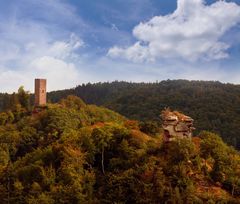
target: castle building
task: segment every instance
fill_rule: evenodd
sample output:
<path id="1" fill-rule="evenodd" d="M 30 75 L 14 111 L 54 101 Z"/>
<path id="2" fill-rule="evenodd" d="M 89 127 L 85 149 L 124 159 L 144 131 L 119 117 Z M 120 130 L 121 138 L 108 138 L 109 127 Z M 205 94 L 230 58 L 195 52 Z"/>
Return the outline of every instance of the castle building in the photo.
<path id="1" fill-rule="evenodd" d="M 41 106 L 45 106 L 47 101 L 47 96 L 46 87 L 47 83 L 46 79 L 35 79 L 35 107 Z"/>
<path id="2" fill-rule="evenodd" d="M 162 126 L 164 130 L 164 140 L 165 142 L 169 142 L 173 141 L 177 139 L 181 139 L 186 138 L 191 139 L 192 137 L 192 132 L 195 128 L 193 126 L 193 122 L 194 120 L 190 117 L 176 111 L 164 110 L 161 115 L 163 123 L 162 122 Z"/>

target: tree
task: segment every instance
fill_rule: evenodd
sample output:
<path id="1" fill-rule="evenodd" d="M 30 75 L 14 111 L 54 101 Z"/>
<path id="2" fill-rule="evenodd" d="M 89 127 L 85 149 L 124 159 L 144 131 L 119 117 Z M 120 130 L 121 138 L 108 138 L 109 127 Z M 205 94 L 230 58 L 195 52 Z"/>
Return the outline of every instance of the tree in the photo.
<path id="1" fill-rule="evenodd" d="M 30 108 L 30 96 L 29 92 L 27 92 L 25 91 L 23 86 L 21 86 L 20 88 L 19 86 L 18 93 L 18 98 L 19 102 L 21 105 L 23 107 L 27 110 L 31 109 Z"/>
<path id="2" fill-rule="evenodd" d="M 147 121 L 145 122 L 141 122 L 140 125 L 140 130 L 145 133 L 148 134 L 153 135 L 157 135 L 155 134 L 159 133 L 160 129 L 160 124 L 159 124 L 156 122 L 151 121 Z"/>
<path id="3" fill-rule="evenodd" d="M 3 112 L 1 113 L 0 114 L 0 125 L 5 125 L 6 124 L 8 120 L 8 116 L 7 113 Z"/>
<path id="4" fill-rule="evenodd" d="M 99 152 L 101 152 L 101 159 L 102 173 L 105 174 L 104 163 L 104 149 L 108 147 L 110 142 L 112 139 L 112 133 L 105 127 L 101 128 L 95 128 L 92 133 L 92 136 L 96 146 Z"/>
<path id="5" fill-rule="evenodd" d="M 18 95 L 14 92 L 10 97 L 9 105 L 8 109 L 12 109 L 10 110 L 15 111 L 19 105 L 20 103 L 18 97 Z"/>

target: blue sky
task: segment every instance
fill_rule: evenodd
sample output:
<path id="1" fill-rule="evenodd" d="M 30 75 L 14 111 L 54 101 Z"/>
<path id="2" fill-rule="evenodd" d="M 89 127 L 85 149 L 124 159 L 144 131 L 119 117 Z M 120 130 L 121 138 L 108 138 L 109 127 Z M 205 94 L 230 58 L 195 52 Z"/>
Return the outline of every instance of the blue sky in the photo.
<path id="1" fill-rule="evenodd" d="M 169 79 L 212 80 L 240 84 L 240 0 L 218 1 L 210 0 L 206 1 L 200 0 L 171 0 L 165 1 L 157 0 L 67 0 L 0 0 L 0 92 L 9 92 L 16 91 L 20 85 L 24 85 L 26 89 L 33 91 L 33 78 L 48 78 L 48 90 L 69 88 L 83 83 L 92 82 L 122 80 L 128 81 L 145 82 Z"/>

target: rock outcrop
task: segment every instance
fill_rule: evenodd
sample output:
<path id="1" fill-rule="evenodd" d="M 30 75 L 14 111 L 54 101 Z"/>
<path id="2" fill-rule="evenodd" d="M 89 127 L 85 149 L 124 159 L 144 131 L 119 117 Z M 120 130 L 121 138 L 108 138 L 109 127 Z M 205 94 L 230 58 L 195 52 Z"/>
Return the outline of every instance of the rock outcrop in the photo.
<path id="1" fill-rule="evenodd" d="M 178 138 L 180 139 L 185 138 L 189 138 L 190 140 L 192 136 L 192 132 L 195 128 L 193 126 L 193 122 L 194 120 L 190 117 L 176 111 L 171 111 L 167 109 L 163 111 L 161 115 L 163 123 L 162 124 L 164 131 L 164 140 L 165 142 L 169 142 L 174 140 Z"/>

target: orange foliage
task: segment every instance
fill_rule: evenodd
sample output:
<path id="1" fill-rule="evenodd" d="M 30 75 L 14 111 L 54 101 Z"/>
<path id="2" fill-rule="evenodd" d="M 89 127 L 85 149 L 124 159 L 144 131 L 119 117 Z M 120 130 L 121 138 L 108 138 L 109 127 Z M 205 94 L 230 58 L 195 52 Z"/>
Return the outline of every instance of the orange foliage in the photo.
<path id="1" fill-rule="evenodd" d="M 200 150 L 200 145 L 201 139 L 198 137 L 194 137 L 193 136 L 192 141 L 194 144 L 198 153 Z"/>
<path id="2" fill-rule="evenodd" d="M 100 128 L 105 126 L 105 123 L 101 122 L 98 122 L 94 124 L 90 127 L 94 129 L 95 128 Z"/>
<path id="3" fill-rule="evenodd" d="M 138 130 L 131 130 L 131 135 L 135 138 L 139 140 L 141 142 L 146 142 L 152 139 L 151 137 L 144 133 Z"/>
<path id="4" fill-rule="evenodd" d="M 139 125 L 138 121 L 134 120 L 127 120 L 124 124 L 125 127 L 130 129 L 131 128 L 132 129 L 139 130 Z"/>

